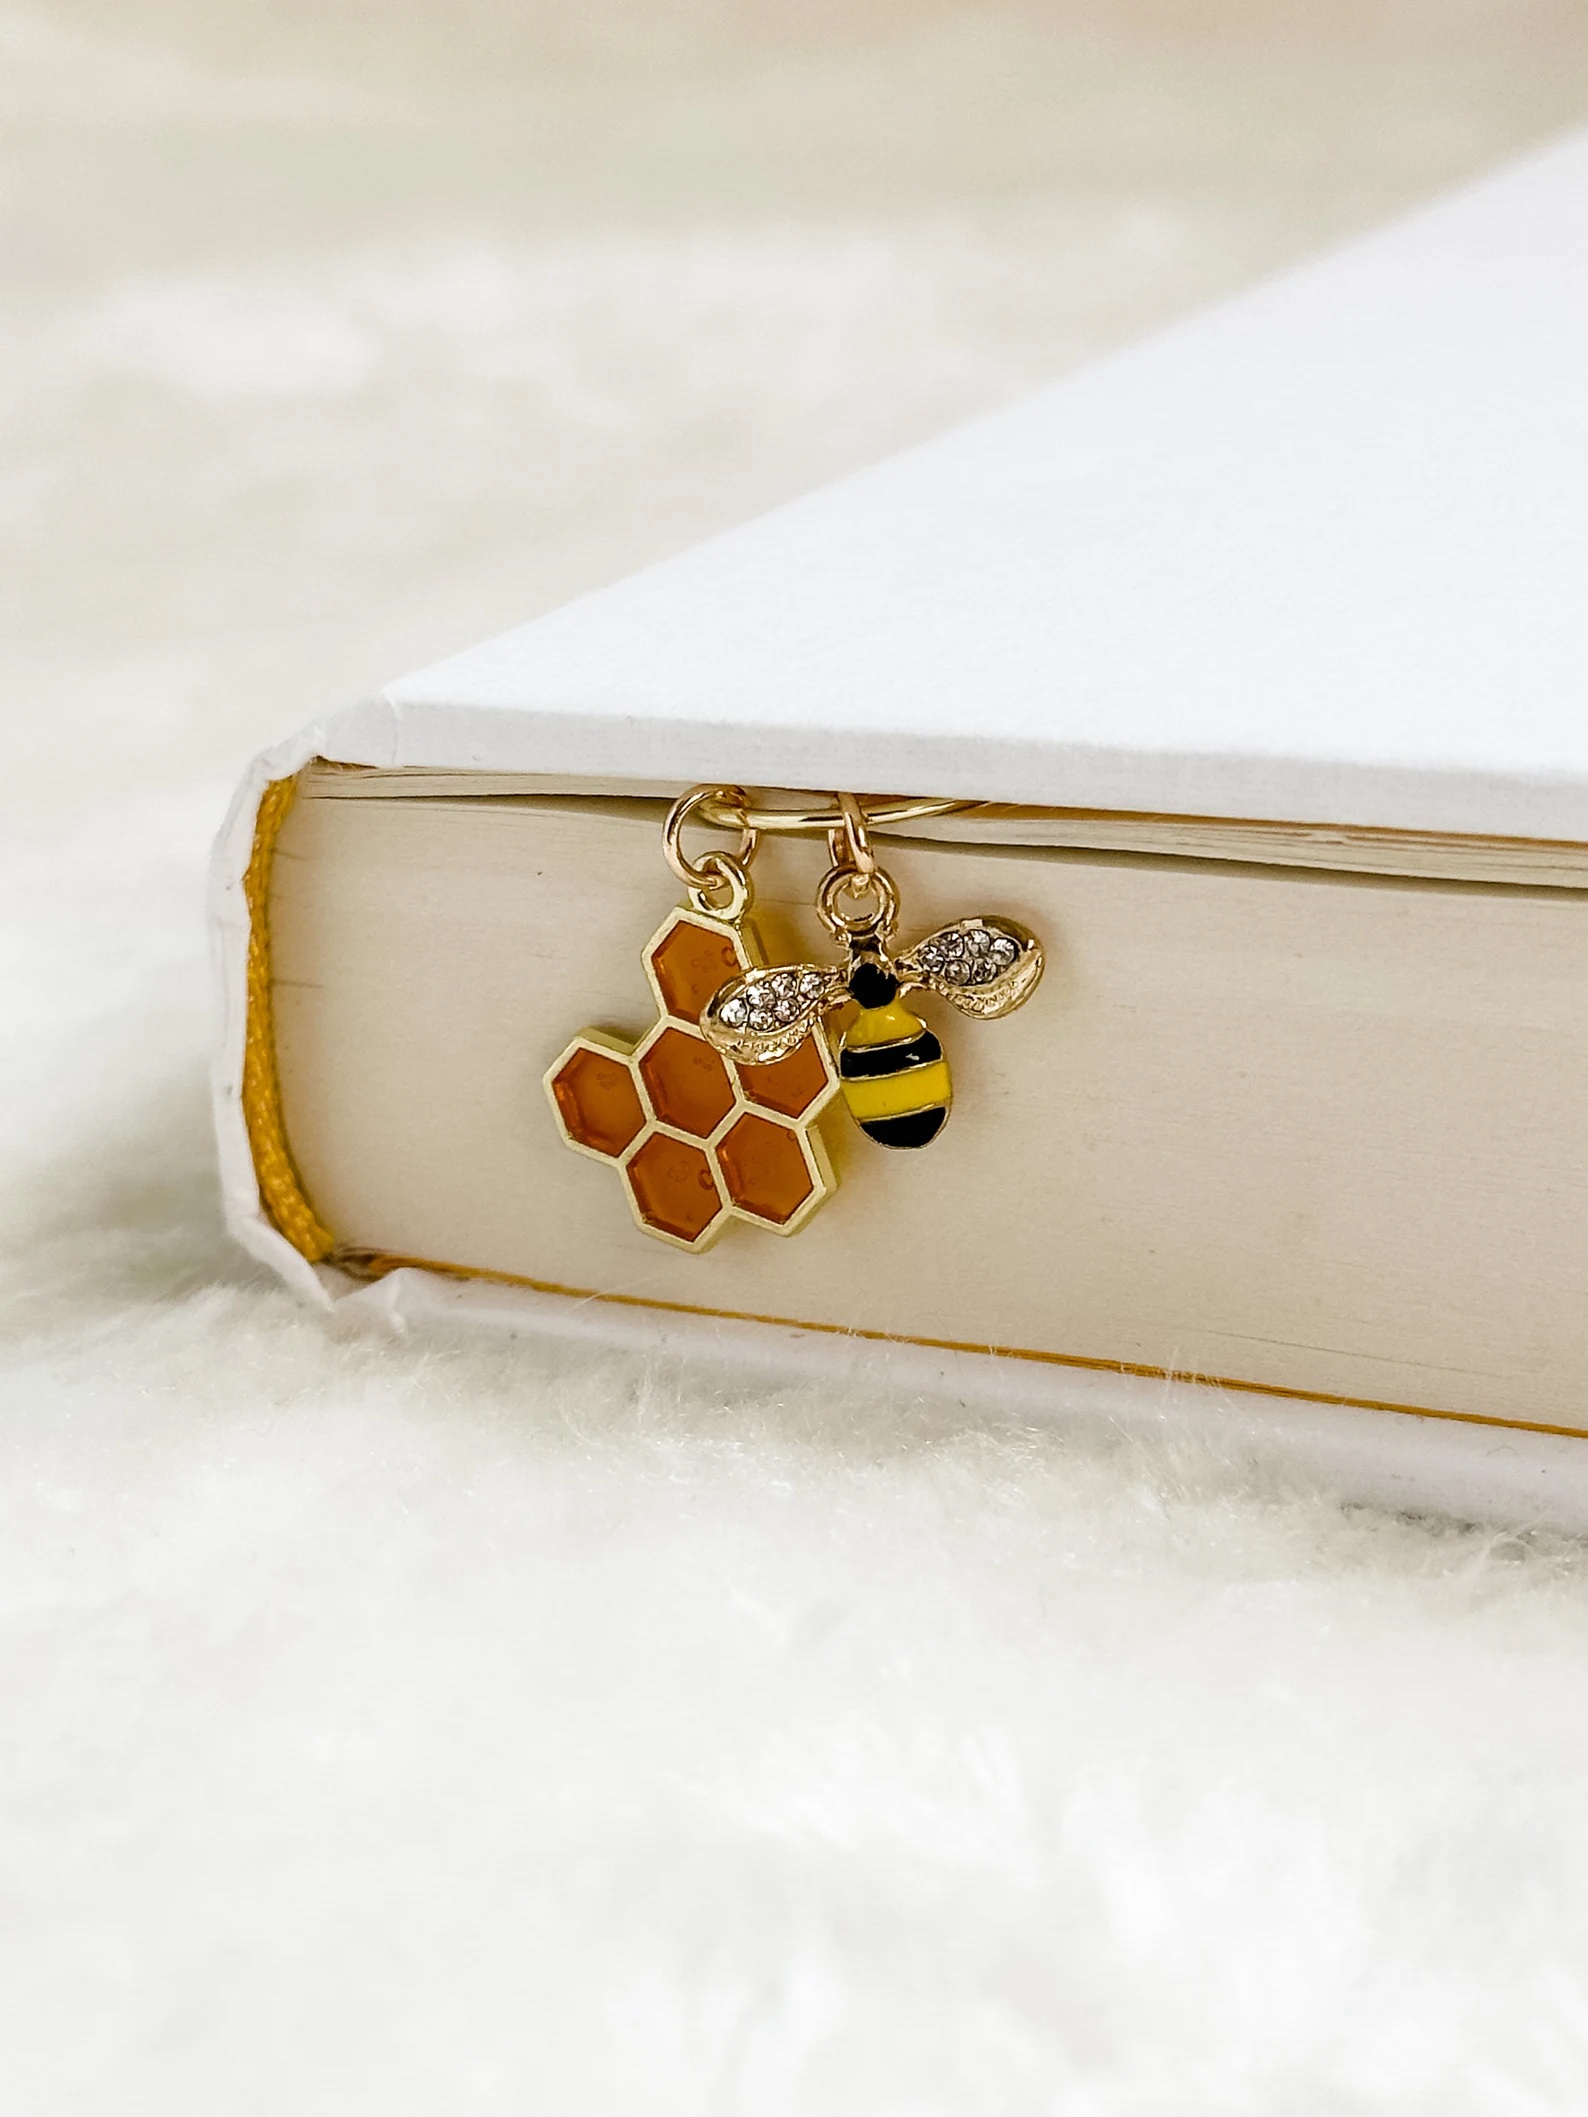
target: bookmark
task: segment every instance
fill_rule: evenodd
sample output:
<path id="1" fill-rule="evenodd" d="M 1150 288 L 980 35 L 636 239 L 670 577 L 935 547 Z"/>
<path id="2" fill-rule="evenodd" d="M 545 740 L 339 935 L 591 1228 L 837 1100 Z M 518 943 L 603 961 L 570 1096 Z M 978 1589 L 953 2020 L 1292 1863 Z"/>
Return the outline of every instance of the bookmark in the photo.
<path id="1" fill-rule="evenodd" d="M 567 1145 L 617 1168 L 636 1224 L 646 1233 L 691 1251 L 705 1250 L 734 1217 L 788 1235 L 805 1226 L 837 1184 L 816 1123 L 838 1095 L 865 1136 L 886 1147 L 912 1150 L 932 1143 L 948 1119 L 953 1097 L 949 1067 L 936 1034 L 903 1001 L 904 993 L 924 989 L 973 1019 L 995 1020 L 1025 1003 L 1042 977 L 1043 951 L 1035 936 L 1012 919 L 970 915 L 894 953 L 899 891 L 871 848 L 868 823 L 944 812 L 958 803 L 885 803 L 868 810 L 854 795 L 840 794 L 827 811 L 753 810 L 741 789 L 697 787 L 674 804 L 664 828 L 664 856 L 686 886 L 686 902 L 646 944 L 643 965 L 658 1007 L 657 1023 L 635 1044 L 589 1029 L 568 1044 L 545 1076 L 553 1111 Z M 816 892 L 816 914 L 845 951 L 839 964 L 770 964 L 753 927 L 751 865 L 763 829 L 827 832 L 831 863 Z M 682 847 L 683 828 L 695 814 L 739 828 L 737 851 L 710 850 L 692 861 Z M 827 1025 L 842 1012 L 835 1049 Z"/>

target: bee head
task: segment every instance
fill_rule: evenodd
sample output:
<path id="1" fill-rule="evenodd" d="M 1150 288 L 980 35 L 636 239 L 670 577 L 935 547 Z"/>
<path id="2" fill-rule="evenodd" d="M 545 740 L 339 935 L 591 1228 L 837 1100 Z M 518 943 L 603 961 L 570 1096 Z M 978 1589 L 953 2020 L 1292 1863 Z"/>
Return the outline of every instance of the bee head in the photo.
<path id="1" fill-rule="evenodd" d="M 898 996 L 899 981 L 884 964 L 874 958 L 861 957 L 852 964 L 848 978 L 848 990 L 854 1001 L 863 1008 L 879 1008 L 889 1004 Z"/>

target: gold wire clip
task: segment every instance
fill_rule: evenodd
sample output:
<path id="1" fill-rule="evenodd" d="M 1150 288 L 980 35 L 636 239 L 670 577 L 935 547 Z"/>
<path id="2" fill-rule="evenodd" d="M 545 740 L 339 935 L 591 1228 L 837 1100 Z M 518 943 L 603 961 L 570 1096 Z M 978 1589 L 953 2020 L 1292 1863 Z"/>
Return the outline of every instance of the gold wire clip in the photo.
<path id="1" fill-rule="evenodd" d="M 845 827 L 850 803 L 864 826 L 886 828 L 975 809 L 983 805 L 975 800 L 838 794 L 827 797 L 793 796 L 794 806 L 765 801 L 752 802 L 746 790 L 736 787 L 697 787 L 686 799 L 699 813 L 699 820 L 714 827 L 770 835 L 823 835 Z"/>

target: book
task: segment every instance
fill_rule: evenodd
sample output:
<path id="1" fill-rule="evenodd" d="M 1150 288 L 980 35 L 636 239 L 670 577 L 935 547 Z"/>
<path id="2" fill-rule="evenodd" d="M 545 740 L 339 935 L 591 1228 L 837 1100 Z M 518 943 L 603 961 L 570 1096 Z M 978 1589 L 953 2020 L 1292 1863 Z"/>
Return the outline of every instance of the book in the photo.
<path id="1" fill-rule="evenodd" d="M 1588 1128 L 1577 1089 L 1588 1053 L 1588 609 L 1580 590 L 1588 527 L 1588 288 L 1574 264 L 1588 199 L 1588 140 L 1576 139 L 1044 392 L 324 718 L 255 762 L 216 855 L 216 924 L 226 1013 L 216 1098 L 230 1219 L 242 1238 L 315 1299 L 399 1283 L 415 1311 L 465 1283 L 497 1290 L 470 1314 L 715 1318 L 801 1328 L 809 1339 L 1003 1352 L 1037 1368 L 1189 1378 L 1258 1401 L 1384 1410 L 1525 1429 L 1545 1483 L 1576 1483 L 1588 1519 L 1588 1459 L 1545 1440 L 1588 1430 L 1581 1228 L 1588 1203 Z M 1000 1023 L 937 1022 L 957 1083 L 952 1122 L 924 1155 L 875 1151 L 832 1105 L 815 1125 L 837 1189 L 789 1240 L 751 1210 L 700 1254 L 648 1240 L 615 1173 L 571 1152 L 541 1080 L 587 1026 L 629 1045 L 658 1024 L 642 952 L 678 900 L 659 849 L 666 803 L 695 780 L 805 793 L 890 788 L 959 805 L 878 835 L 914 935 L 973 911 L 1007 914 L 1042 936 L 1050 967 L 1032 1003 Z M 788 960 L 824 960 L 812 909 L 820 849 L 773 835 L 756 861 L 757 910 Z M 1361 1491 L 1391 1442 L 1353 1441 Z"/>

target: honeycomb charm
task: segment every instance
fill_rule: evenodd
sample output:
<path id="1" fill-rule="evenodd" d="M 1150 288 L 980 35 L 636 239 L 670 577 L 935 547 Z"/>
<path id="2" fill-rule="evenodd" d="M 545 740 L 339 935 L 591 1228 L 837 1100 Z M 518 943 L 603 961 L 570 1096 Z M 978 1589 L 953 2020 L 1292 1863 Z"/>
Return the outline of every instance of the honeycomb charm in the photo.
<path id="1" fill-rule="evenodd" d="M 815 1122 L 839 1090 L 838 1068 L 820 1027 L 776 1063 L 746 1064 L 722 1057 L 701 1034 L 700 1015 L 726 982 L 765 965 L 750 928 L 687 907 L 673 914 L 644 949 L 644 968 L 658 1007 L 658 1021 L 636 1045 L 590 1030 L 575 1037 L 544 1076 L 551 1104 L 565 1143 L 617 1170 L 634 1220 L 644 1233 L 694 1253 L 709 1248 L 733 1218 L 787 1236 L 802 1227 L 835 1189 L 835 1178 Z"/>

